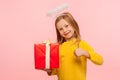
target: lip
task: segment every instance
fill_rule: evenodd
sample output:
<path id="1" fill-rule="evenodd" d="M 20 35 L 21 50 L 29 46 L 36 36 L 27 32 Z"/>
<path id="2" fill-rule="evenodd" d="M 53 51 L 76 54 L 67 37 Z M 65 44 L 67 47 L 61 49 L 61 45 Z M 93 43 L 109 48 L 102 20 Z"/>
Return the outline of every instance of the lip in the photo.
<path id="1" fill-rule="evenodd" d="M 66 33 L 64 33 L 65 36 L 69 34 L 70 32 L 70 31 Z"/>

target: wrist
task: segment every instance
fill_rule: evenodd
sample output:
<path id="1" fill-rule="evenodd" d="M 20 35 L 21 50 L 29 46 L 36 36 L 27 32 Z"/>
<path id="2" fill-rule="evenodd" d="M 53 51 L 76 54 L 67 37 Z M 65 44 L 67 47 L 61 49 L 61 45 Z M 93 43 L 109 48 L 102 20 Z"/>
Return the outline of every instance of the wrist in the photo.
<path id="1" fill-rule="evenodd" d="M 88 58 L 90 58 L 90 54 L 86 51 L 84 55 L 85 56 Z"/>

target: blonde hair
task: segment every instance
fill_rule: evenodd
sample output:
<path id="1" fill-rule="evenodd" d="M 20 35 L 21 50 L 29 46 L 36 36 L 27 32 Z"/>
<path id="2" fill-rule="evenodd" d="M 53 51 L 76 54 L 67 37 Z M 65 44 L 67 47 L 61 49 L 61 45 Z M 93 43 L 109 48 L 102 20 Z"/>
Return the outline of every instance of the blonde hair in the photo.
<path id="1" fill-rule="evenodd" d="M 63 13 L 58 16 L 57 17 L 55 23 L 56 30 L 57 36 L 57 42 L 61 44 L 64 42 L 65 42 L 65 40 L 60 34 L 57 28 L 57 23 L 62 19 L 66 20 L 73 28 L 75 30 L 74 34 L 74 38 L 75 37 L 77 42 L 79 42 L 81 39 L 79 28 L 78 24 L 77 23 L 73 17 L 69 12 L 65 12 Z"/>

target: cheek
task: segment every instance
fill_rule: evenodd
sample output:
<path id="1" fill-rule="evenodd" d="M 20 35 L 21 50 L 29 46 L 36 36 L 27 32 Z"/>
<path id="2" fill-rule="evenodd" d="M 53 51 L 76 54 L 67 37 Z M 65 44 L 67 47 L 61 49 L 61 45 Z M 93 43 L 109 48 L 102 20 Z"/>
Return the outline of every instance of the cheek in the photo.
<path id="1" fill-rule="evenodd" d="M 76 31 L 72 28 L 70 29 L 74 32 Z"/>
<path id="2" fill-rule="evenodd" d="M 61 31 L 59 31 L 60 35 L 62 35 L 64 33 Z"/>
<path id="3" fill-rule="evenodd" d="M 63 31 L 59 31 L 60 36 L 63 37 L 64 35 L 63 36 Z"/>

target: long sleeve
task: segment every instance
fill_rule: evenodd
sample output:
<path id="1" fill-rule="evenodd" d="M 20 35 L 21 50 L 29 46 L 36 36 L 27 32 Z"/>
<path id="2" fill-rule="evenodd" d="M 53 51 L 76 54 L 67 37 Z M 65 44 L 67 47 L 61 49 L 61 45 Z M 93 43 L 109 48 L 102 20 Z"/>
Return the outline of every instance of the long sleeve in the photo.
<path id="1" fill-rule="evenodd" d="M 94 50 L 87 42 L 83 41 L 82 41 L 81 45 L 82 44 L 84 45 L 82 46 L 84 50 L 87 50 L 90 56 L 90 58 L 89 58 L 92 62 L 96 64 L 101 65 L 103 64 L 103 60 L 102 56 L 95 52 Z"/>
<path id="2" fill-rule="evenodd" d="M 60 51 L 60 67 L 58 69 L 54 69 L 51 71 L 51 75 L 57 75 L 58 79 L 59 80 L 86 80 L 86 67 L 87 67 L 86 65 L 87 61 L 85 56 L 77 57 L 74 55 L 75 50 L 78 48 L 78 44 L 74 43 L 76 42 L 76 39 L 74 39 L 69 41 L 62 43 L 64 44 L 61 44 L 59 49 Z M 90 60 L 96 64 L 100 64 L 99 65 L 103 63 L 103 60 L 101 56 L 94 51 L 90 45 L 89 45 L 84 41 L 80 41 L 80 47 L 84 50 L 88 51 L 90 55 Z"/>

